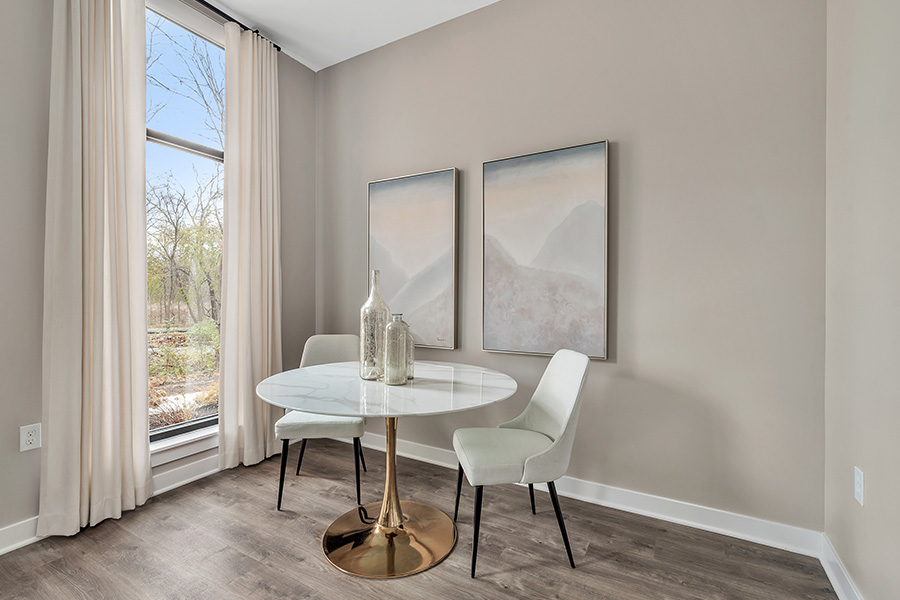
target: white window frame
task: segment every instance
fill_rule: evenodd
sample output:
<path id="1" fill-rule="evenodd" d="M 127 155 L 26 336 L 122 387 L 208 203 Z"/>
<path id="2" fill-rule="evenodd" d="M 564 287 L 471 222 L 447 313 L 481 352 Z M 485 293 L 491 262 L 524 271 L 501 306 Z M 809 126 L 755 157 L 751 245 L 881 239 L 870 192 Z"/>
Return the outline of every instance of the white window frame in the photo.
<path id="1" fill-rule="evenodd" d="M 157 429 L 152 432 L 150 438 L 151 455 L 154 467 L 218 446 L 218 415 L 185 423 L 181 423 Z M 187 30 L 224 50 L 224 22 L 217 21 L 180 0 L 146 0 L 145 8 L 179 25 Z M 206 146 L 165 133 L 146 128 L 146 139 L 151 142 L 224 163 L 224 151 Z M 177 448 L 181 449 L 177 452 L 172 451 Z"/>
<path id="2" fill-rule="evenodd" d="M 146 0 L 146 7 L 161 16 L 174 22 L 195 34 L 224 49 L 225 44 L 224 21 L 212 14 L 208 15 L 200 12 L 200 8 L 192 6 L 183 0 Z"/>

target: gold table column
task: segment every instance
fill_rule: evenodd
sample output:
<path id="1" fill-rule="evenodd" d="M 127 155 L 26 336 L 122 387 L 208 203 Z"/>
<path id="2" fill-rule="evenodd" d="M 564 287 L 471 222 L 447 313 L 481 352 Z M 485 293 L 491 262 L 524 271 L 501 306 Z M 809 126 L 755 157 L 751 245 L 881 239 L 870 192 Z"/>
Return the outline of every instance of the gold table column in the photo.
<path id="1" fill-rule="evenodd" d="M 402 577 L 423 571 L 437 564 L 445 558 L 455 546 L 457 535 L 455 524 L 447 514 L 432 506 L 410 501 L 400 502 L 396 474 L 396 449 L 397 417 L 387 417 L 386 422 L 386 475 L 383 502 L 364 505 L 344 514 L 330 525 L 323 538 L 323 552 L 333 565 L 346 573 L 369 578 L 389 578 Z"/>

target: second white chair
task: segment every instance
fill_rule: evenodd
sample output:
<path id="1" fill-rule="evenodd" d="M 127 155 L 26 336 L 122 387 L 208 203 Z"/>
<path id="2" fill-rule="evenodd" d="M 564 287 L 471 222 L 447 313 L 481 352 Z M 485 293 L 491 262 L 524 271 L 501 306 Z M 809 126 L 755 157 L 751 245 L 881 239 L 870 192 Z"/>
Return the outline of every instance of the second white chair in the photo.
<path id="1" fill-rule="evenodd" d="M 362 461 L 363 470 L 367 470 L 359 438 L 364 434 L 365 420 L 361 417 L 347 417 L 312 414 L 299 411 L 289 411 L 275 423 L 276 439 L 283 440 L 278 493 L 277 510 L 281 509 L 285 475 L 290 440 L 301 439 L 296 475 L 299 475 L 307 440 L 313 438 L 353 438 L 355 466 L 357 504 L 361 504 L 359 466 Z M 336 362 L 357 361 L 359 354 L 359 336 L 351 334 L 341 335 L 314 335 L 307 340 L 301 358 L 300 367 L 305 367 Z"/>
<path id="2" fill-rule="evenodd" d="M 461 485 L 464 472 L 471 486 L 475 486 L 474 533 L 471 568 L 471 577 L 475 578 L 475 573 L 484 485 L 518 483 L 528 483 L 534 513 L 533 484 L 546 482 L 571 567 L 575 566 L 554 482 L 566 472 L 570 459 L 580 407 L 580 400 L 589 362 L 588 356 L 569 350 L 560 350 L 553 356 L 524 412 L 516 418 L 495 428 L 470 428 L 457 430 L 452 438 L 459 464 L 454 522 L 458 515 Z"/>

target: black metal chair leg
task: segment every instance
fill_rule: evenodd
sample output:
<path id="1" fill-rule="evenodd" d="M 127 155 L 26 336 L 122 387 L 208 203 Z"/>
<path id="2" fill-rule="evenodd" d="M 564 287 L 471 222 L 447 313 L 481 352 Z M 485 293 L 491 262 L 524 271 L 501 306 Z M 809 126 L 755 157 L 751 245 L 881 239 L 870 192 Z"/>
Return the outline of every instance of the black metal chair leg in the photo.
<path id="1" fill-rule="evenodd" d="M 456 491 L 455 507 L 453 521 L 456 522 L 458 517 L 459 505 L 461 488 L 463 477 L 463 470 L 461 464 L 458 464 L 458 477 Z"/>
<path id="2" fill-rule="evenodd" d="M 301 442 L 300 452 L 297 466 L 296 475 L 299 475 L 302 462 L 306 446 L 307 441 L 304 437 Z"/>
<path id="3" fill-rule="evenodd" d="M 554 482 L 551 481 L 547 483 L 551 499 L 556 515 L 565 546 L 571 568 L 575 568 L 573 557 L 568 538 L 567 533 Z"/>
<path id="4" fill-rule="evenodd" d="M 478 543 L 480 530 L 480 525 L 483 494 L 483 486 L 475 486 L 475 492 L 474 531 L 472 557 L 471 576 L 474 579 L 475 575 Z"/>
<path id="5" fill-rule="evenodd" d="M 355 466 L 356 492 L 357 500 L 357 504 L 361 505 L 360 479 L 360 460 L 361 450 L 359 438 L 353 438 Z"/>
<path id="6" fill-rule="evenodd" d="M 361 461 L 362 467 L 364 472 L 367 472 L 367 469 L 362 446 L 360 440 L 359 445 L 359 456 Z"/>
<path id="7" fill-rule="evenodd" d="M 283 440 L 281 457 L 280 474 L 277 503 L 277 510 L 281 510 L 283 491 L 289 445 L 289 439 Z"/>
<path id="8" fill-rule="evenodd" d="M 534 484 L 530 483 L 528 485 L 530 497 L 532 514 L 534 515 L 536 514 L 535 501 L 534 490 L 533 485 Z"/>

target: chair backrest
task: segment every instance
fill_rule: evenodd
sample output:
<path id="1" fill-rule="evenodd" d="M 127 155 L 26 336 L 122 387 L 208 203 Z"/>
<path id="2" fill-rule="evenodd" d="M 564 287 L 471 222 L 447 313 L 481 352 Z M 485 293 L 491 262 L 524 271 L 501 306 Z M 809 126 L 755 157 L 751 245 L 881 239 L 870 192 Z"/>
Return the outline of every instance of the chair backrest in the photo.
<path id="1" fill-rule="evenodd" d="M 307 341 L 304 347 L 299 367 L 305 367 L 336 362 L 358 361 L 359 357 L 360 342 L 358 336 L 354 334 L 333 334 L 323 335 L 312 335 Z"/>
<path id="2" fill-rule="evenodd" d="M 521 415 L 500 427 L 525 429 L 542 433 L 555 441 L 548 451 L 526 462 L 525 480 L 536 482 L 554 480 L 564 473 L 568 465 L 580 411 L 582 393 L 589 363 L 588 357 L 580 353 L 565 349 L 557 352 L 550 361 L 529 403 Z"/>

